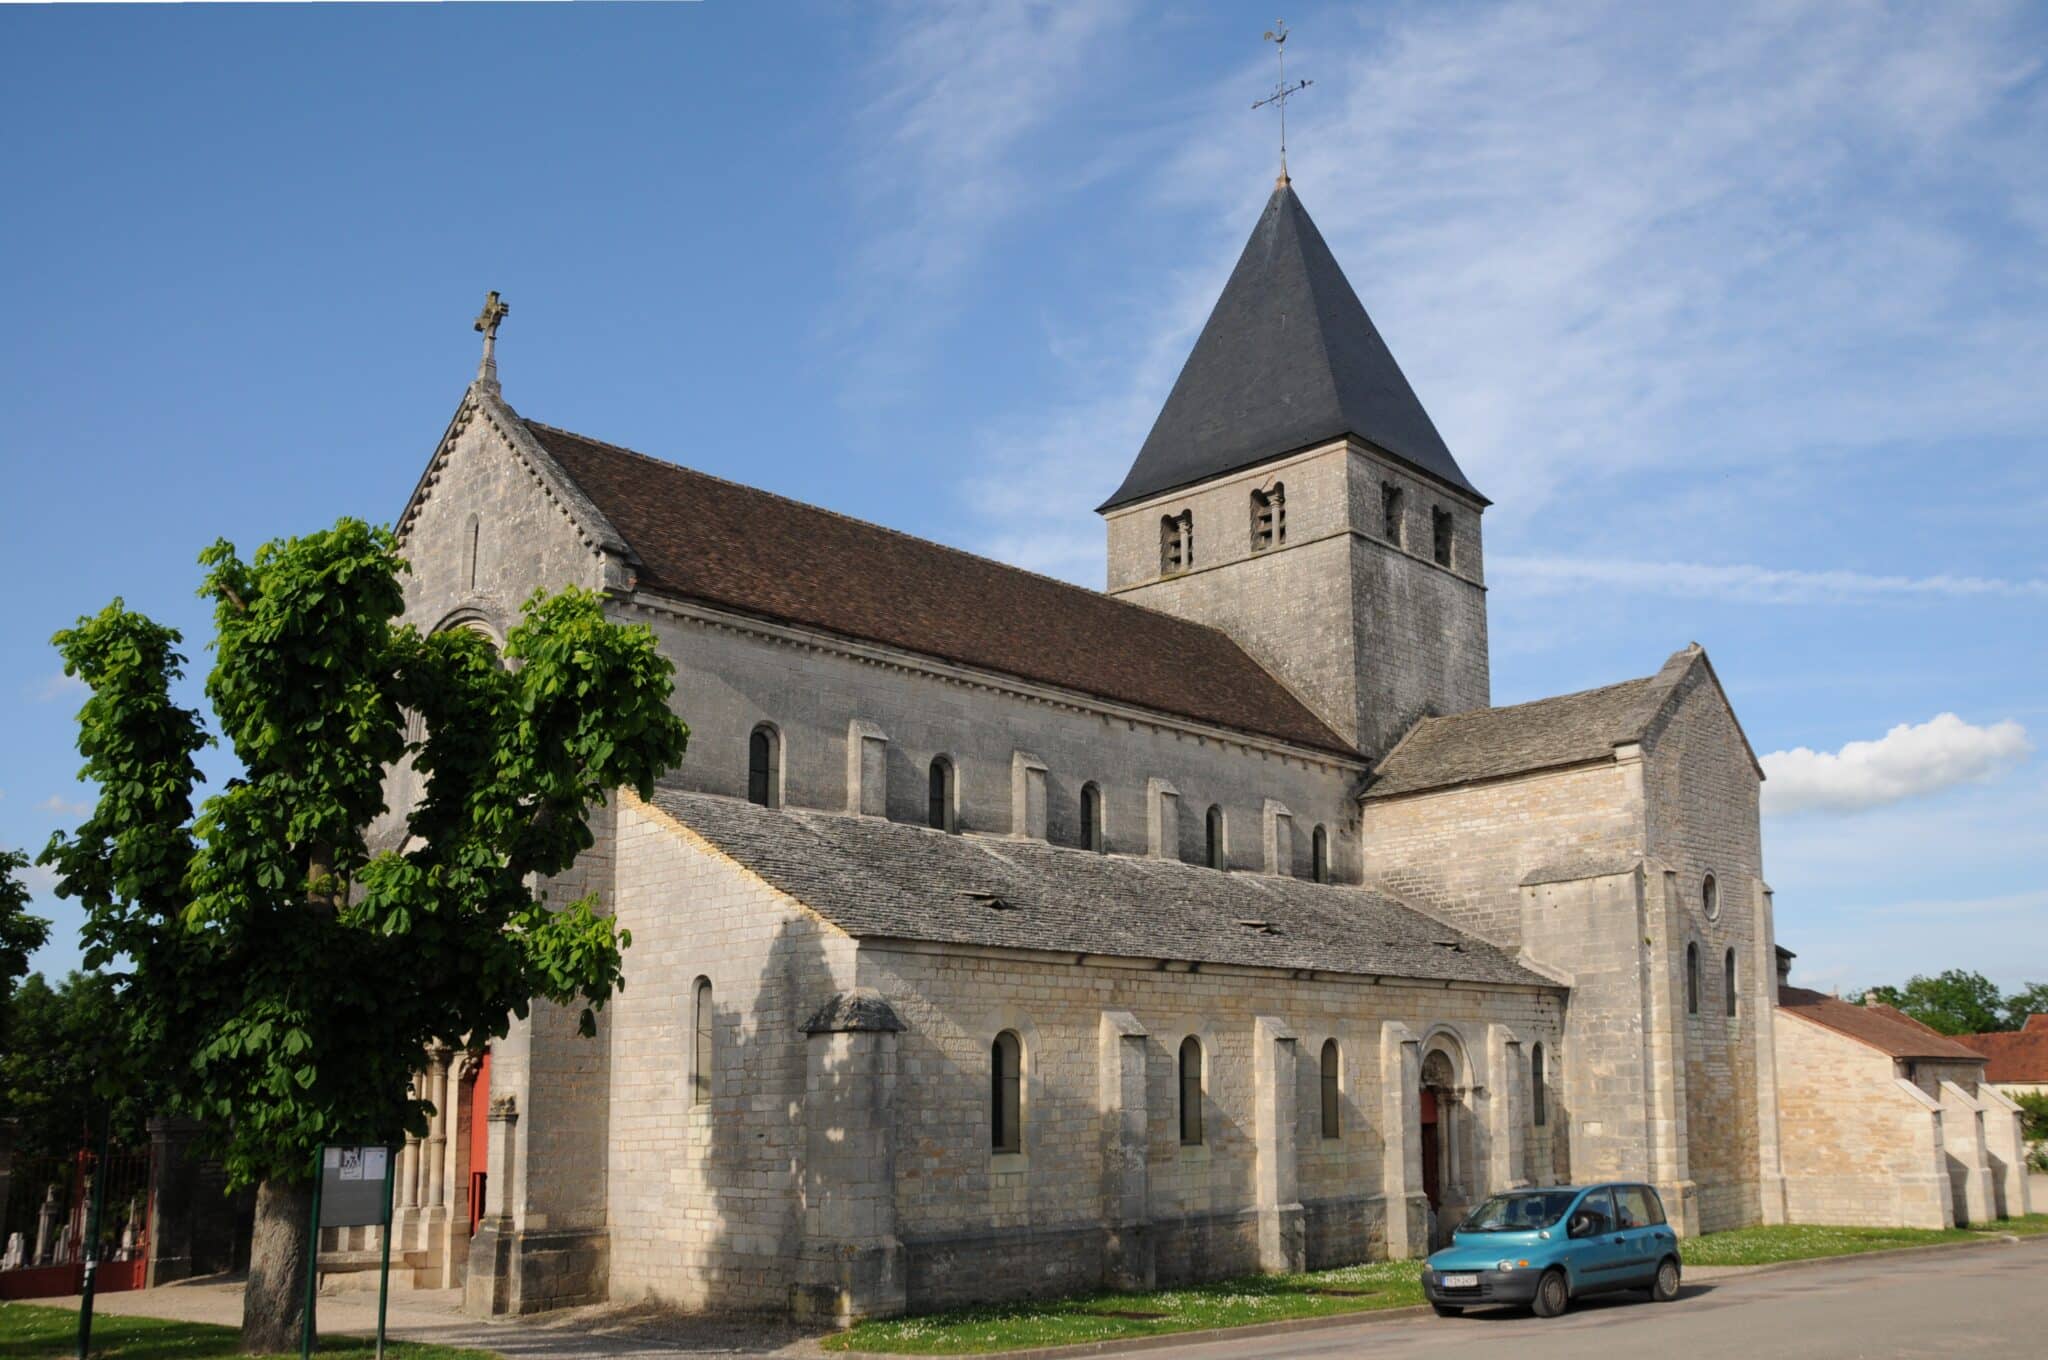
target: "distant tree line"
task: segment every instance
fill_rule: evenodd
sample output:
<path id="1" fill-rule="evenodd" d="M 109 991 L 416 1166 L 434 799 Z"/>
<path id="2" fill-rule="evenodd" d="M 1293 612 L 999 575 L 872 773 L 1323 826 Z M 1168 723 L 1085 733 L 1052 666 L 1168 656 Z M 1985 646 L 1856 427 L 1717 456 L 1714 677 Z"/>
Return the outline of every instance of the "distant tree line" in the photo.
<path id="1" fill-rule="evenodd" d="M 2030 1014 L 2048 1014 L 2048 983 L 2030 981 L 2011 994 L 2003 994 L 1995 984 L 1979 973 L 1954 968 L 1933 976 L 1915 974 L 1902 986 L 1881 985 L 1866 990 L 1861 1002 L 1892 1006 L 1940 1033 L 1951 1035 L 2011 1031 L 2023 1028 Z"/>

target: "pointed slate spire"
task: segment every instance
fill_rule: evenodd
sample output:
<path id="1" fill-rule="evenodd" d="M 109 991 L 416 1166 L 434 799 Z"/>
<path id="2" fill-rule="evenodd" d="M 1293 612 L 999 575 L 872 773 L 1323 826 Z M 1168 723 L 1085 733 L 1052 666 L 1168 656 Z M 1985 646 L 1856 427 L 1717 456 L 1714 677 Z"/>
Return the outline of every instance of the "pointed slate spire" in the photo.
<path id="1" fill-rule="evenodd" d="M 1273 459 L 1349 433 L 1444 482 L 1478 496 L 1449 451 L 1287 179 L 1280 180 L 1124 483 L 1099 509 L 1103 511 Z"/>

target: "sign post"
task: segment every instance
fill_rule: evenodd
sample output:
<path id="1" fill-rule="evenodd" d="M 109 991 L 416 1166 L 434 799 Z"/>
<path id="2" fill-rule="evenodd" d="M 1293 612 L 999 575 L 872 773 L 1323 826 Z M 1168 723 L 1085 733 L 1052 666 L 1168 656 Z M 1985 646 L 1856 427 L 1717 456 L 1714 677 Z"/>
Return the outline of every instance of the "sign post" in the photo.
<path id="1" fill-rule="evenodd" d="M 328 1227 L 382 1225 L 384 1238 L 377 1341 L 379 1358 L 383 1352 L 393 1190 L 391 1148 L 372 1146 L 322 1146 L 314 1190 L 312 1240 L 309 1244 L 305 1317 L 300 1360 L 310 1360 L 315 1331 L 314 1314 L 320 1229 Z"/>
<path id="2" fill-rule="evenodd" d="M 381 1234 L 381 1252 L 378 1315 L 376 1338 L 375 1360 L 384 1360 L 393 1210 L 395 1190 L 395 1177 L 392 1173 L 392 1164 L 396 1158 L 387 1154 L 386 1163 L 384 1206 Z"/>
<path id="3" fill-rule="evenodd" d="M 98 1158 L 92 1177 L 92 1188 L 85 1235 L 79 1330 L 77 1348 L 77 1360 L 87 1360 L 93 1320 L 95 1296 L 95 1281 L 102 1213 L 111 1143 L 111 1109 L 109 1105 Z"/>

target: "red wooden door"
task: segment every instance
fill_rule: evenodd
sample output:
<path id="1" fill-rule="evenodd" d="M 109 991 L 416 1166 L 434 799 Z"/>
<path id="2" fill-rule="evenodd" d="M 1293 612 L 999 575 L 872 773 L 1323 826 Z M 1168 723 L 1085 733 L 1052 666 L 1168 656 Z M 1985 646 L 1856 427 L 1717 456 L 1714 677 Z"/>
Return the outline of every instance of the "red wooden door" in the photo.
<path id="1" fill-rule="evenodd" d="M 469 1232 L 473 1236 L 485 1212 L 488 1160 L 488 1114 L 490 1103 L 490 1054 L 488 1049 L 481 1058 L 473 1084 L 469 1112 L 468 1164 L 469 1168 Z"/>

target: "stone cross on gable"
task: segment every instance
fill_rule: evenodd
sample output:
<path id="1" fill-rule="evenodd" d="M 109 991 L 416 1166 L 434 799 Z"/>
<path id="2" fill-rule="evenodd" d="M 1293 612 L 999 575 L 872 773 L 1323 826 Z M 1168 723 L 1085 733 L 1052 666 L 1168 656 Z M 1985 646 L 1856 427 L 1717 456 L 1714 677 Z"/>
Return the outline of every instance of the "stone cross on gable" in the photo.
<path id="1" fill-rule="evenodd" d="M 509 305 L 502 301 L 498 292 L 492 289 L 488 294 L 483 308 L 474 323 L 474 329 L 484 335 L 482 355 L 477 377 L 478 382 L 486 384 L 495 390 L 498 384 L 495 356 L 495 340 L 498 327 L 509 312 Z"/>

